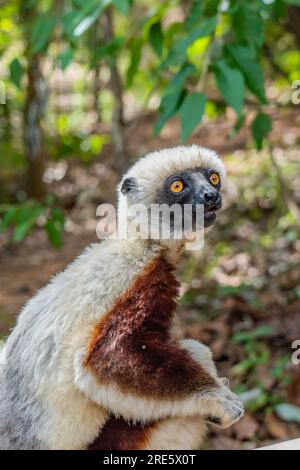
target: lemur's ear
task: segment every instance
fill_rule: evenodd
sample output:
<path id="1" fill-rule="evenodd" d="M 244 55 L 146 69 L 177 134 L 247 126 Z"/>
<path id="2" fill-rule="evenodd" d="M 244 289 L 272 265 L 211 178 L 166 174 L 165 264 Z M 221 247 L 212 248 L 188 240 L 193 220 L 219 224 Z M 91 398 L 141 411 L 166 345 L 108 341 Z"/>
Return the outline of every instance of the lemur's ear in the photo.
<path id="1" fill-rule="evenodd" d="M 121 191 L 123 195 L 127 195 L 129 193 L 134 192 L 137 188 L 137 180 L 133 177 L 129 177 L 124 180 L 121 187 Z"/>

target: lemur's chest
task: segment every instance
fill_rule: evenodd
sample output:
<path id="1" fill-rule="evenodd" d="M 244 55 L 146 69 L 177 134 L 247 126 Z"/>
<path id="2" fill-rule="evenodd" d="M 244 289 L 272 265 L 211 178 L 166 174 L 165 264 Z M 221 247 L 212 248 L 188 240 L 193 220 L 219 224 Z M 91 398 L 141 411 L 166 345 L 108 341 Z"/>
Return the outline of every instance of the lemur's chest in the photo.
<path id="1" fill-rule="evenodd" d="M 179 285 L 172 271 L 172 267 L 162 258 L 157 258 L 149 264 L 133 283 L 125 294 L 118 299 L 113 307 L 104 317 L 97 327 L 89 346 L 89 353 L 86 364 L 95 374 L 97 378 L 105 382 L 116 381 L 121 388 L 134 393 L 143 394 L 147 389 L 146 383 L 152 386 L 148 376 L 153 375 L 155 365 L 160 359 L 162 354 L 167 354 L 162 345 L 168 340 L 170 324 L 176 304 Z M 152 428 L 152 424 L 147 425 L 138 423 L 129 425 L 125 420 L 112 417 L 108 421 L 95 441 L 90 445 L 89 449 L 142 449 Z"/>
<path id="2" fill-rule="evenodd" d="M 169 333 L 178 294 L 179 284 L 174 275 L 172 266 L 162 257 L 158 257 L 149 264 L 128 289 L 115 303 L 113 307 L 109 310 L 97 326 L 89 345 L 89 352 L 86 361 L 86 366 L 92 369 L 98 377 L 115 379 L 117 377 L 124 382 L 129 378 L 128 367 L 140 373 L 146 369 L 148 373 L 167 352 L 165 346 L 169 339 Z"/>

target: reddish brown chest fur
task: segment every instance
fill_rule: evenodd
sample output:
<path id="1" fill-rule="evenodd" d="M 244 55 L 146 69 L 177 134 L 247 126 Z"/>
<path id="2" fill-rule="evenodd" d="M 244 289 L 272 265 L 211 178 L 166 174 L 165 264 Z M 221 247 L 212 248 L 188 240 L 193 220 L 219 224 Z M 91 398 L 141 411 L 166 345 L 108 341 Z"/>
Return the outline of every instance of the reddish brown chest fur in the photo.
<path id="1" fill-rule="evenodd" d="M 139 450 L 144 449 L 147 445 L 155 428 L 155 424 L 153 423 L 144 425 L 140 423 L 128 423 L 124 420 L 120 418 L 111 417 L 101 430 L 101 433 L 89 447 L 88 450 Z"/>
<path id="2" fill-rule="evenodd" d="M 172 266 L 163 258 L 159 257 L 152 262 L 140 275 L 126 293 L 119 298 L 113 307 L 105 316 L 100 323 L 90 344 L 89 353 L 86 364 L 102 383 L 116 383 L 122 391 L 153 398 L 166 398 L 179 397 L 214 384 L 213 380 L 200 365 L 193 360 L 186 350 L 180 347 L 170 336 L 170 328 L 176 304 L 176 298 L 178 294 L 179 284 L 174 275 Z"/>
<path id="3" fill-rule="evenodd" d="M 175 308 L 179 285 L 174 275 L 172 266 L 163 258 L 159 257 L 152 262 L 140 275 L 126 293 L 120 297 L 98 325 L 89 346 L 89 353 L 85 364 L 102 384 L 114 383 L 126 394 L 143 396 L 158 399 L 172 399 L 186 396 L 200 390 L 214 387 L 215 381 L 200 364 L 194 361 L 188 352 L 177 344 L 171 337 L 170 328 Z M 140 423 L 131 424 L 121 419 L 111 417 L 99 433 L 99 437 L 90 445 L 89 449 L 105 449 L 109 450 L 140 449 L 145 448 L 155 428 L 155 423 L 144 424 Z"/>

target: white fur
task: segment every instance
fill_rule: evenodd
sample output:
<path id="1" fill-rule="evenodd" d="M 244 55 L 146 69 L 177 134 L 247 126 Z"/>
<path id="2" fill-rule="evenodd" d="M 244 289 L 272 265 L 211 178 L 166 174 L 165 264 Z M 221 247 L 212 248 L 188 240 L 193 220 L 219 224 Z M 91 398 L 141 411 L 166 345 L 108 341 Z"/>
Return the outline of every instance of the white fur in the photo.
<path id="1" fill-rule="evenodd" d="M 152 447 L 159 446 L 159 432 L 165 433 L 176 422 L 175 430 L 181 422 L 177 418 L 202 416 L 208 413 L 222 417 L 224 425 L 233 422 L 240 405 L 233 394 L 219 381 L 219 389 L 213 394 L 195 394 L 180 400 L 161 401 L 122 393 L 117 385 L 99 384 L 83 365 L 90 339 L 98 322 L 116 300 L 155 257 L 162 251 L 174 261 L 179 254 L 180 245 L 164 245 L 146 240 L 106 240 L 99 244 L 92 245 L 62 272 L 56 276 L 26 304 L 20 315 L 15 328 L 0 354 L 0 448 L 19 449 L 84 449 L 94 440 L 107 419 L 110 411 L 127 419 L 147 421 L 156 418 L 176 418 L 161 425 L 157 435 L 153 435 Z M 128 174 L 138 177 L 150 195 L 163 176 L 187 168 L 213 166 L 223 179 L 225 172 L 221 162 L 214 152 L 196 146 L 175 148 L 152 153 L 134 165 Z M 205 347 L 187 341 L 180 344 L 189 350 L 191 355 L 215 375 L 215 370 L 210 354 Z M 196 427 L 185 424 L 186 435 L 195 433 L 199 438 L 205 426 L 196 420 Z M 120 210 L 123 196 L 120 192 Z M 175 448 L 181 444 L 176 439 Z M 194 437 L 190 443 L 194 447 Z M 166 448 L 172 444 L 168 440 Z"/>
<path id="2" fill-rule="evenodd" d="M 206 433 L 207 427 L 203 419 L 196 417 L 190 417 L 188 418 L 172 418 L 166 419 L 158 423 L 155 427 L 155 429 L 146 445 L 146 449 L 153 450 L 163 450 L 167 449 L 176 450 L 192 450 L 199 449 L 202 443 Z"/>
<path id="3" fill-rule="evenodd" d="M 6 343 L 6 359 L 5 370 L 0 378 L 0 418 L 3 406 L 3 417 L 9 405 L 3 377 L 6 370 L 14 376 L 8 380 L 14 384 L 17 380 L 21 389 L 20 408 L 26 408 L 27 398 L 34 430 L 42 442 L 42 447 L 62 449 L 69 448 L 82 448 L 94 438 L 107 416 L 107 412 L 86 398 L 76 386 L 74 380 L 74 359 L 78 351 L 86 351 L 93 331 L 98 322 L 119 295 L 130 286 L 133 280 L 157 254 L 157 247 L 147 247 L 144 242 L 138 242 L 106 240 L 100 244 L 93 244 L 63 272 L 56 276 L 27 303 L 22 311 L 15 328 Z M 44 411 L 30 409 L 33 397 L 39 402 Z M 0 449 L 1 447 L 1 424 L 5 422 L 0 419 Z"/>
<path id="4" fill-rule="evenodd" d="M 181 399 L 171 399 L 167 400 L 138 396 L 122 392 L 116 384 L 113 385 L 105 383 L 101 384 L 90 374 L 82 366 L 85 355 L 81 353 L 77 353 L 74 366 L 75 372 L 75 383 L 81 391 L 93 401 L 97 403 L 102 407 L 128 420 L 139 421 L 145 422 L 170 417 L 185 417 L 198 416 L 204 418 L 210 415 L 221 417 L 225 427 L 235 421 L 234 414 L 235 408 L 240 408 L 241 404 L 237 398 L 224 384 L 222 380 L 217 378 L 216 370 L 211 357 L 211 353 L 206 346 L 193 340 L 183 340 L 180 344 L 185 347 L 196 361 L 200 363 L 205 369 L 213 375 L 218 383 L 218 387 L 213 391 L 206 391 L 199 393 L 195 393 Z M 224 406 L 225 401 L 228 407 Z"/>
<path id="5" fill-rule="evenodd" d="M 3 365 L 5 365 L 6 359 L 6 352 L 4 343 L 0 343 L 0 366 Z"/>
<path id="6" fill-rule="evenodd" d="M 223 163 L 215 151 L 194 144 L 190 146 L 179 146 L 171 148 L 167 148 L 150 153 L 135 163 L 124 176 L 119 186 L 119 219 L 122 220 L 122 216 L 125 212 L 124 207 L 127 198 L 120 192 L 120 188 L 125 178 L 129 177 L 133 177 L 137 179 L 139 183 L 139 190 L 135 197 L 134 203 L 139 203 L 150 204 L 161 185 L 163 180 L 169 176 L 189 169 L 202 168 L 209 168 L 218 172 L 223 184 L 226 176 L 226 171 Z"/>

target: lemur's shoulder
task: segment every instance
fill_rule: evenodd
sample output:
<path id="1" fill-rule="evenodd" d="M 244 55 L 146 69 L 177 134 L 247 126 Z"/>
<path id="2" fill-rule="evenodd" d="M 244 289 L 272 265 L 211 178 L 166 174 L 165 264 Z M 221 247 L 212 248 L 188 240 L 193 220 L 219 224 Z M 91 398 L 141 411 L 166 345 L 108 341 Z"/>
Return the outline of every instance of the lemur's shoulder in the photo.
<path id="1" fill-rule="evenodd" d="M 136 240 L 135 242 L 127 240 L 112 240 L 108 239 L 99 243 L 93 244 L 86 248 L 83 253 L 68 266 L 65 271 L 53 279 L 52 283 L 58 282 L 60 286 L 63 284 L 73 291 L 80 294 L 80 298 L 105 308 L 110 307 L 112 302 L 128 289 L 136 277 L 140 275 L 153 260 L 157 255 L 157 251 L 143 240 Z"/>
<path id="2" fill-rule="evenodd" d="M 23 309 L 21 317 L 34 314 L 34 316 L 51 316 L 50 311 L 55 312 L 55 316 L 66 315 L 66 307 L 69 313 L 77 313 L 93 306 L 97 309 L 104 310 L 130 285 L 133 280 L 155 256 L 155 252 L 144 243 L 135 243 L 134 250 L 127 240 L 112 240 L 108 239 L 101 242 L 91 244 L 61 272 L 52 277 L 48 283 L 38 291 L 36 295 L 29 300 Z"/>

